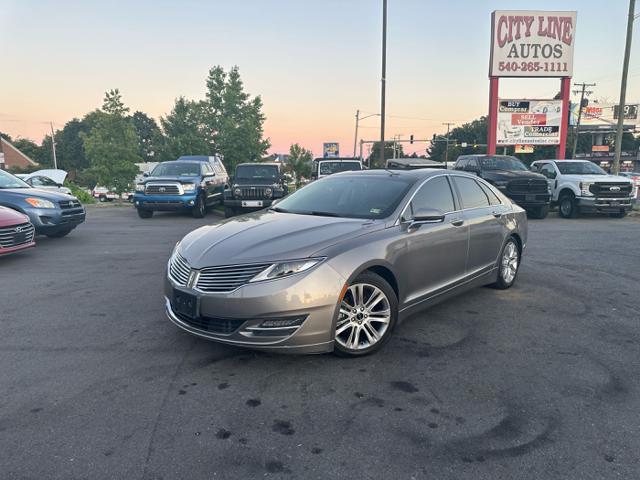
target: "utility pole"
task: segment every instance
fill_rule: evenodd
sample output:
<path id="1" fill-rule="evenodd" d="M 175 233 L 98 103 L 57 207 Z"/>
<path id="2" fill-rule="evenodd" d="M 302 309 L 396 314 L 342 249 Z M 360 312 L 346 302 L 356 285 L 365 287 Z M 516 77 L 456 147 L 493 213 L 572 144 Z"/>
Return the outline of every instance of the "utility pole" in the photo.
<path id="1" fill-rule="evenodd" d="M 629 0 L 629 8 L 626 41 L 623 65 L 620 96 L 618 112 L 618 119 L 615 146 L 615 158 L 613 168 L 614 175 L 618 175 L 620 170 L 620 164 L 622 149 L 622 144 L 624 120 L 625 115 L 624 111 L 626 100 L 626 89 L 627 85 L 628 69 L 633 29 L 633 23 L 635 19 L 635 0 Z"/>
<path id="2" fill-rule="evenodd" d="M 354 147 L 353 148 L 353 156 L 355 159 L 356 153 L 358 135 L 359 117 L 360 110 L 359 112 L 359 108 L 356 112 L 356 117 L 355 115 L 356 120 L 355 125 Z"/>
<path id="3" fill-rule="evenodd" d="M 55 145 L 55 140 L 53 127 L 52 122 L 50 122 L 51 134 L 52 143 L 52 147 L 53 161 L 54 169 L 57 169 L 57 161 Z"/>
<path id="4" fill-rule="evenodd" d="M 581 119 L 583 104 L 585 95 L 590 95 L 593 91 L 587 91 L 586 88 L 596 86 L 596 84 L 592 83 L 588 84 L 584 82 L 580 84 L 577 83 L 573 85 L 575 86 L 581 87 L 581 94 L 576 125 L 574 129 L 574 137 L 573 141 L 572 154 L 571 158 L 575 160 L 577 147 L 578 140 L 578 136 Z M 578 93 L 575 90 L 574 93 Z"/>
<path id="5" fill-rule="evenodd" d="M 445 165 L 448 161 L 448 152 L 449 140 L 450 130 L 450 126 L 454 125 L 454 123 L 450 122 L 445 122 L 441 124 L 447 126 L 446 142 L 445 161 Z"/>
<path id="6" fill-rule="evenodd" d="M 386 46 L 387 24 L 387 0 L 383 0 L 383 10 L 382 43 L 382 64 L 381 87 L 381 107 L 380 112 L 381 116 L 380 131 L 380 148 L 379 159 L 381 168 L 385 163 L 384 155 L 385 147 L 385 116 L 386 108 L 385 110 L 386 66 Z"/>

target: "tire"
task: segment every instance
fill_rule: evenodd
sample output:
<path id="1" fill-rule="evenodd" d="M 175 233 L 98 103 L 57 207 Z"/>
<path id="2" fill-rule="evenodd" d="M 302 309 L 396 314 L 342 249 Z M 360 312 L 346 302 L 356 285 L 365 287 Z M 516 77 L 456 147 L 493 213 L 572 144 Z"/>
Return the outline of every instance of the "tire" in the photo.
<path id="1" fill-rule="evenodd" d="M 545 205 L 545 206 L 536 207 L 527 212 L 529 217 L 535 219 L 542 219 L 546 218 L 549 212 L 549 205 Z"/>
<path id="2" fill-rule="evenodd" d="M 620 212 L 616 213 L 611 213 L 608 215 L 612 218 L 617 218 L 619 219 L 624 218 L 628 215 L 627 214 L 626 210 L 621 210 Z"/>
<path id="3" fill-rule="evenodd" d="M 576 204 L 575 198 L 573 194 L 564 194 L 559 200 L 558 205 L 559 213 L 562 218 L 576 218 L 578 213 L 578 208 Z"/>
<path id="4" fill-rule="evenodd" d="M 197 198 L 196 203 L 192 209 L 191 213 L 192 213 L 193 218 L 203 218 L 206 214 L 206 206 L 205 201 L 203 195 L 199 195 Z"/>
<path id="5" fill-rule="evenodd" d="M 396 294 L 389 284 L 380 276 L 372 272 L 364 272 L 353 281 L 345 293 L 335 322 L 336 326 L 334 333 L 334 353 L 341 356 L 356 357 L 370 354 L 380 349 L 389 341 L 398 318 L 398 302 Z M 366 307 L 367 302 L 374 302 L 370 307 Z"/>
<path id="6" fill-rule="evenodd" d="M 234 208 L 232 207 L 226 207 L 225 205 L 224 212 L 225 218 L 230 218 L 235 216 L 236 214 L 236 212 Z"/>
<path id="7" fill-rule="evenodd" d="M 519 270 L 521 255 L 519 247 L 515 239 L 512 236 L 504 245 L 498 261 L 498 277 L 496 282 L 491 285 L 493 287 L 499 289 L 508 289 L 514 284 Z"/>
<path id="8" fill-rule="evenodd" d="M 101 203 L 105 203 L 107 200 L 106 196 L 101 195 L 99 198 L 99 202 Z"/>
<path id="9" fill-rule="evenodd" d="M 151 218 L 153 215 L 153 210 L 142 209 L 138 208 L 137 211 L 139 217 L 145 219 Z"/>
<path id="10" fill-rule="evenodd" d="M 50 233 L 46 234 L 47 237 L 54 238 L 61 238 L 69 234 L 72 230 L 73 229 L 66 229 L 54 233 Z"/>

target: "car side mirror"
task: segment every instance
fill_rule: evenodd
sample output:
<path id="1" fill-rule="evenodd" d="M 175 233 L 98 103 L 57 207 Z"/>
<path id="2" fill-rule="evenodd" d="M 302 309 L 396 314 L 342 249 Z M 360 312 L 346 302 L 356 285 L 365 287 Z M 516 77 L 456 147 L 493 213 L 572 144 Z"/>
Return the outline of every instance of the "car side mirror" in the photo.
<path id="1" fill-rule="evenodd" d="M 421 208 L 414 211 L 412 222 L 413 224 L 432 223 L 439 223 L 444 221 L 445 216 L 443 212 L 437 209 L 429 208 Z"/>
<path id="2" fill-rule="evenodd" d="M 149 172 L 145 172 L 141 175 L 144 177 L 149 177 Z"/>

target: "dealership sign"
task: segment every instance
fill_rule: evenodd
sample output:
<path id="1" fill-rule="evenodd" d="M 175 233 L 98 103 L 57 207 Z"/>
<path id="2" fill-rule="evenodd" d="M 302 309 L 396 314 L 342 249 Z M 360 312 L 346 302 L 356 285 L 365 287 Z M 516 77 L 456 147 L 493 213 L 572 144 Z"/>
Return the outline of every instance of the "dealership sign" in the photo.
<path id="1" fill-rule="evenodd" d="M 492 38 L 489 76 L 498 77 L 571 77 L 573 73 L 573 58 L 575 38 L 576 18 L 576 11 L 561 12 L 549 11 L 509 11 L 499 10 L 492 13 Z"/>
<path id="2" fill-rule="evenodd" d="M 560 143 L 560 134 L 562 126 L 562 100 L 518 100 L 500 99 L 498 104 L 497 125 L 497 145 L 555 145 Z"/>
<path id="3" fill-rule="evenodd" d="M 619 116 L 619 105 L 610 103 L 600 103 L 590 102 L 587 106 L 583 107 L 580 122 L 581 129 L 591 127 L 604 130 L 612 129 L 616 128 Z M 638 121 L 639 108 L 639 104 L 626 104 L 624 108 L 624 124 L 625 128 L 634 128 Z M 578 110 L 578 103 L 571 103 L 570 122 L 573 126 L 577 124 Z"/>
<path id="4" fill-rule="evenodd" d="M 323 144 L 323 157 L 326 158 L 334 158 L 339 156 L 339 143 L 335 142 L 328 142 Z"/>

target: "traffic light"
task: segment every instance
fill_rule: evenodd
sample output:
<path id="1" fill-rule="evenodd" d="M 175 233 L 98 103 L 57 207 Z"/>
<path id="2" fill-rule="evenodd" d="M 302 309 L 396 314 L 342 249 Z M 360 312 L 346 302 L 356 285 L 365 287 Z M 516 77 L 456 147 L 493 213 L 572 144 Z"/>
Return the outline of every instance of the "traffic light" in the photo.
<path id="1" fill-rule="evenodd" d="M 413 144 L 414 142 L 414 136 L 412 133 L 410 136 L 410 144 Z"/>

